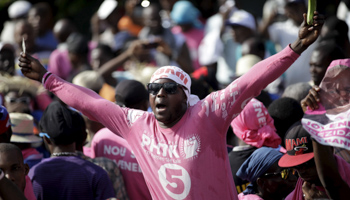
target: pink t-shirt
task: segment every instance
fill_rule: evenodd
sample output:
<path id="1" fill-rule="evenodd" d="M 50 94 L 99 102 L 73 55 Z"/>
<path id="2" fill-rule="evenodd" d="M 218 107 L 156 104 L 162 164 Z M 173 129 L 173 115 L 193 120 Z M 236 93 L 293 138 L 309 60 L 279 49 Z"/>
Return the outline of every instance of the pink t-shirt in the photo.
<path id="1" fill-rule="evenodd" d="M 128 196 L 131 200 L 138 200 L 140 199 L 145 200 L 152 199 L 144 178 L 140 167 L 126 140 L 110 131 L 109 129 L 103 128 L 95 134 L 92 140 L 91 147 L 91 154 L 92 158 L 99 157 L 106 157 L 116 162 L 122 174 L 127 192 Z"/>
<path id="2" fill-rule="evenodd" d="M 33 189 L 32 183 L 29 177 L 27 176 L 25 177 L 26 181 L 26 184 L 24 192 L 24 194 L 27 199 L 28 200 L 36 200 L 36 198 L 34 194 Z"/>
<path id="3" fill-rule="evenodd" d="M 186 43 L 188 47 L 193 63 L 194 70 L 196 70 L 200 68 L 202 66 L 199 64 L 198 51 L 198 50 L 200 43 L 202 40 L 204 36 L 204 29 L 201 29 L 193 28 L 187 32 L 183 32 L 180 26 L 176 26 L 171 29 L 173 34 L 180 34 L 184 35 L 185 39 L 186 39 Z"/>
<path id="4" fill-rule="evenodd" d="M 52 73 L 57 75 L 62 78 L 66 80 L 69 76 L 69 75 L 72 70 L 72 66 L 70 61 L 69 56 L 68 50 L 55 49 L 52 53 L 51 53 L 49 61 L 48 71 L 52 72 Z"/>
<path id="5" fill-rule="evenodd" d="M 239 193 L 238 198 L 240 200 L 263 200 L 260 196 L 253 194 L 244 195 L 243 193 Z"/>
<path id="6" fill-rule="evenodd" d="M 288 46 L 279 53 L 257 64 L 247 73 L 234 81 L 224 89 L 210 94 L 193 106 L 189 107 L 179 122 L 169 129 L 161 128 L 152 113 L 126 108 L 122 108 L 111 102 L 102 98 L 92 91 L 88 89 L 71 84 L 54 75 L 49 76 L 45 84 L 46 87 L 68 105 L 80 111 L 89 118 L 100 122 L 114 133 L 119 134 L 128 142 L 141 168 L 153 199 L 157 200 L 172 199 L 233 199 L 238 199 L 237 194 L 231 172 L 226 146 L 226 134 L 232 119 L 238 115 L 251 98 L 256 96 L 271 82 L 280 76 L 299 56 Z"/>

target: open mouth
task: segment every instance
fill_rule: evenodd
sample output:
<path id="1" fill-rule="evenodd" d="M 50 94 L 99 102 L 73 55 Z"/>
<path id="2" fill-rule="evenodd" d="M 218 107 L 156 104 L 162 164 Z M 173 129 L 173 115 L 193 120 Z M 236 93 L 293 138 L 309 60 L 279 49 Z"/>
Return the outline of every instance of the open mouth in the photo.
<path id="1" fill-rule="evenodd" d="M 158 104 L 157 103 L 156 108 L 158 111 L 162 111 L 166 109 L 166 105 L 164 104 Z"/>

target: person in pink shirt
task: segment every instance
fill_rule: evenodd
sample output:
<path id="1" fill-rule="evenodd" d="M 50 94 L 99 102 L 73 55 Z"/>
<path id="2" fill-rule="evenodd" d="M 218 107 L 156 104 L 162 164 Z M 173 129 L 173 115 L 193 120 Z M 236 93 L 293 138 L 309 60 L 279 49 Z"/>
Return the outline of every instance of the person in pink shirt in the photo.
<path id="1" fill-rule="evenodd" d="M 191 94 L 191 81 L 190 76 L 177 67 L 167 66 L 159 68 L 152 76 L 148 88 L 150 103 L 153 113 L 127 108 L 120 107 L 109 101 L 102 98 L 90 90 L 69 83 L 46 71 L 38 61 L 24 52 L 19 60 L 22 72 L 26 77 L 42 82 L 44 86 L 68 105 L 80 111 L 91 119 L 100 122 L 113 132 L 123 137 L 129 144 L 141 168 L 153 199 L 238 199 L 230 169 L 226 146 L 226 134 L 231 122 L 241 111 L 249 100 L 256 96 L 271 82 L 279 77 L 299 56 L 303 51 L 317 39 L 324 20 L 322 16 L 315 12 L 314 25 L 306 25 L 306 15 L 300 30 L 298 39 L 279 53 L 258 63 L 247 73 L 234 81 L 224 89 L 210 94 L 205 98 L 200 100 Z"/>
<path id="2" fill-rule="evenodd" d="M 106 128 L 103 128 L 95 134 L 91 142 L 91 158 L 100 157 L 106 157 L 116 162 L 122 174 L 126 188 L 126 190 L 130 200 L 136 200 L 140 199 L 145 200 L 152 199 L 140 167 L 127 141 L 123 138 Z M 123 80 L 116 86 L 116 103 L 120 106 L 147 111 L 148 105 L 148 93 L 145 88 L 145 87 L 141 82 L 134 80 Z"/>

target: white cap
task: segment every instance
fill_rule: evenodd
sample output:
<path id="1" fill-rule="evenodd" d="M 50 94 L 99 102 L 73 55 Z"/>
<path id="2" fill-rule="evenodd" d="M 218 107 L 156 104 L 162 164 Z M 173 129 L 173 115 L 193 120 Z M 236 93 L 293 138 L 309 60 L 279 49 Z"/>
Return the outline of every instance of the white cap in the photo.
<path id="1" fill-rule="evenodd" d="M 18 0 L 20 1 L 16 1 L 11 4 L 8 9 L 8 14 L 11 19 L 17 18 L 28 13 L 32 6 L 32 4 L 30 2 L 22 0 Z"/>
<path id="2" fill-rule="evenodd" d="M 199 61 L 200 65 L 209 65 L 214 63 L 218 61 L 218 58 L 222 55 L 223 49 L 223 44 L 220 38 L 220 31 L 218 30 L 214 30 L 212 31 L 211 31 L 207 34 L 205 36 L 201 42 L 198 49 L 199 57 Z"/>
<path id="3" fill-rule="evenodd" d="M 249 71 L 254 65 L 260 61 L 261 61 L 261 58 L 255 55 L 251 54 L 248 54 L 242 57 L 237 61 L 236 68 L 236 77 L 241 76 Z"/>
<path id="4" fill-rule="evenodd" d="M 234 11 L 232 15 L 230 17 L 226 22 L 226 25 L 236 25 L 243 26 L 249 28 L 254 31 L 256 30 L 256 23 L 254 18 L 253 15 L 246 11 L 242 10 L 236 10 L 238 11 Z"/>
<path id="5" fill-rule="evenodd" d="M 83 87 L 88 88 L 96 92 L 99 92 L 103 86 L 104 82 L 105 83 L 103 78 L 102 77 L 98 72 L 91 70 L 86 70 L 82 72 L 81 72 L 74 77 L 72 81 L 73 84 L 78 85 Z"/>
<path id="6" fill-rule="evenodd" d="M 100 6 L 97 12 L 97 14 L 99 18 L 99 19 L 103 20 L 107 18 L 114 10 L 117 7 L 118 3 L 116 0 L 104 0 L 102 4 Z"/>

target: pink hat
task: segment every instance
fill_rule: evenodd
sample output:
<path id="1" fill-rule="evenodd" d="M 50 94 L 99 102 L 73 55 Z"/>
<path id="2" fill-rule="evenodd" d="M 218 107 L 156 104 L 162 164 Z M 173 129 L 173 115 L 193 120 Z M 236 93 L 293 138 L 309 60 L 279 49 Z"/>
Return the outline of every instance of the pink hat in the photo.
<path id="1" fill-rule="evenodd" d="M 230 123 L 236 136 L 248 144 L 259 148 L 263 146 L 271 147 L 276 148 L 281 142 L 281 138 L 277 135 L 273 120 L 265 106 L 259 101 L 253 98 L 245 107 L 240 114 Z"/>

